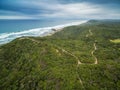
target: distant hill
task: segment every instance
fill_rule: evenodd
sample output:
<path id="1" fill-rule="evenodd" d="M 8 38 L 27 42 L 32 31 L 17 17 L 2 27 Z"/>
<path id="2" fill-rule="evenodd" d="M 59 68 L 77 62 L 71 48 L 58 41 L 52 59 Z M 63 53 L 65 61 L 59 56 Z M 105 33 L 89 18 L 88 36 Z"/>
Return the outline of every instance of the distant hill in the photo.
<path id="1" fill-rule="evenodd" d="M 111 21 L 111 20 L 107 21 L 95 20 L 91 20 L 86 23 L 81 25 L 75 26 L 65 27 L 62 31 L 58 32 L 51 36 L 43 37 L 26 37 L 18 38 L 7 44 L 0 46 L 0 89 L 3 90 L 120 90 L 120 45 L 119 41 L 120 37 L 120 21 L 118 20 Z M 117 43 L 113 43 L 116 41 L 117 39 Z"/>

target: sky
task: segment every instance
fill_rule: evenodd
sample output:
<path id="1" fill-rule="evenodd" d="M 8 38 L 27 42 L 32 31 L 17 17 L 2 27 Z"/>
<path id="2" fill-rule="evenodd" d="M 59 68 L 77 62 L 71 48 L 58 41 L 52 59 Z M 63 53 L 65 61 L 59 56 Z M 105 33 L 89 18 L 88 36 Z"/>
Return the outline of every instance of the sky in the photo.
<path id="1" fill-rule="evenodd" d="M 68 19 L 72 20 L 87 19 L 120 19 L 120 0 L 0 0 L 0 19 L 54 19 L 61 20 Z"/>

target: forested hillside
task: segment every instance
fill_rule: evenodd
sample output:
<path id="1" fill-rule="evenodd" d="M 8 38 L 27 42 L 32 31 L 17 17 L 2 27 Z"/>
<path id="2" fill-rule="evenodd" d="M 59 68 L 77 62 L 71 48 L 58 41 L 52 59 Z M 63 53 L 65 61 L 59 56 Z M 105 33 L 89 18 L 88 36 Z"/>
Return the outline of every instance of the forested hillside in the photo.
<path id="1" fill-rule="evenodd" d="M 7 44 L 3 45 L 0 46 L 0 90 L 120 90 L 120 21 L 118 20 L 111 20 L 107 21 L 103 20 L 99 21 L 95 20 L 90 20 L 89 22 L 76 26 L 65 27 L 62 31 L 57 32 L 51 36 L 41 37 L 26 37 L 18 38 Z"/>

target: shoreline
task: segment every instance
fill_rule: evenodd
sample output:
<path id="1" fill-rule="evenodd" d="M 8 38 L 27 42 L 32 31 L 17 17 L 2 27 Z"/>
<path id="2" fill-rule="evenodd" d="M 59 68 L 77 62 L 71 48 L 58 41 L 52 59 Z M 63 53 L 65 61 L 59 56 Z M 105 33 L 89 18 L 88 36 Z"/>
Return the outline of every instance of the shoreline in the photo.
<path id="1" fill-rule="evenodd" d="M 74 22 L 62 25 L 59 25 L 51 27 L 38 28 L 26 30 L 18 32 L 5 33 L 1 33 L 0 36 L 0 45 L 2 45 L 8 43 L 17 38 L 24 37 L 30 37 L 28 36 L 35 37 L 41 37 L 50 36 L 57 32 L 62 30 L 64 28 L 69 26 L 73 26 L 82 24 L 88 22 L 88 20 L 83 20 L 85 21 L 75 22 Z"/>
<path id="2" fill-rule="evenodd" d="M 81 22 L 74 23 L 73 21 L 73 24 L 69 25 L 71 24 L 66 24 L 65 26 L 57 28 L 58 27 L 52 28 L 50 29 L 53 31 L 44 36 L 43 37 L 47 36 L 51 36 L 56 33 L 63 30 L 65 27 L 74 26 L 80 25 L 88 22 L 88 20 Z"/>

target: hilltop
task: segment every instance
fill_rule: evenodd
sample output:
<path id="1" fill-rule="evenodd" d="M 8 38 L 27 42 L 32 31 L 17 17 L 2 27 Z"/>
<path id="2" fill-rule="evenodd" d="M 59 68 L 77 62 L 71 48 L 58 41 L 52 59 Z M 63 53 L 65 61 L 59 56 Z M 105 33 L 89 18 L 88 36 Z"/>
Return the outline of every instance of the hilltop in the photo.
<path id="1" fill-rule="evenodd" d="M 18 38 L 7 44 L 0 46 L 0 87 L 1 90 L 119 90 L 120 88 L 120 44 L 118 41 L 120 38 L 120 21 L 106 20 L 91 20 L 86 23 L 76 26 L 72 26 L 66 27 L 62 30 L 50 36 L 42 37 L 24 37 Z M 117 43 L 115 42 L 117 39 Z"/>

